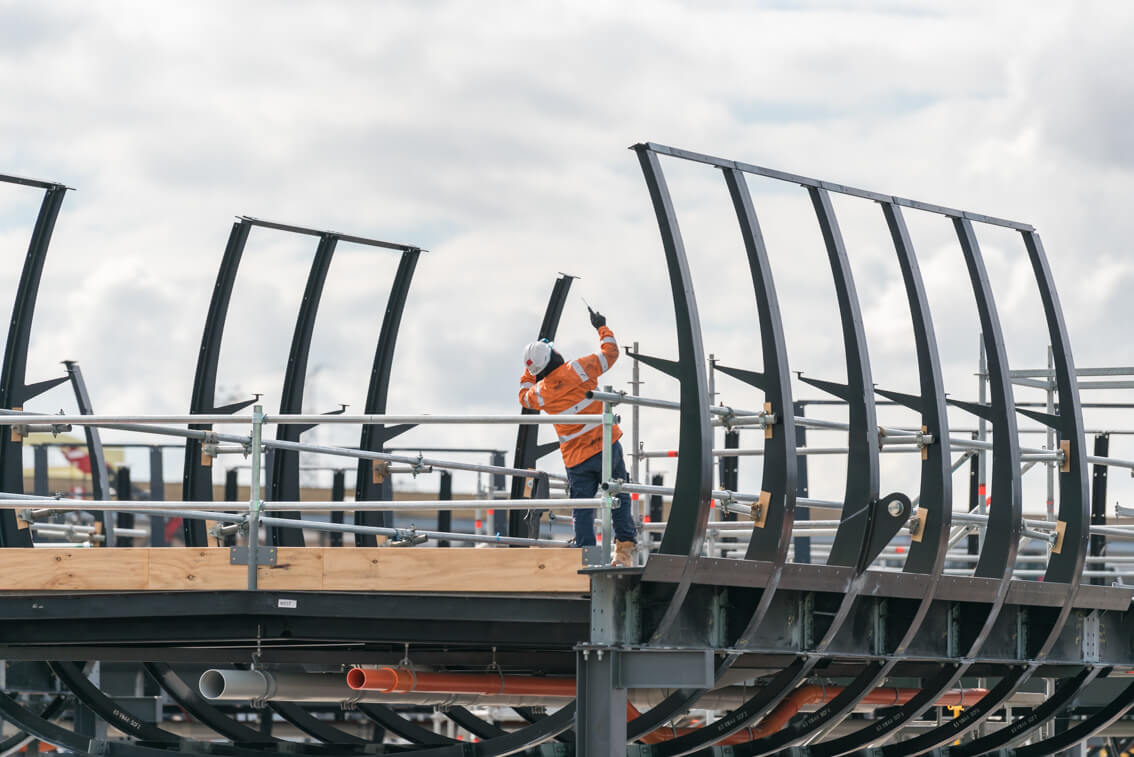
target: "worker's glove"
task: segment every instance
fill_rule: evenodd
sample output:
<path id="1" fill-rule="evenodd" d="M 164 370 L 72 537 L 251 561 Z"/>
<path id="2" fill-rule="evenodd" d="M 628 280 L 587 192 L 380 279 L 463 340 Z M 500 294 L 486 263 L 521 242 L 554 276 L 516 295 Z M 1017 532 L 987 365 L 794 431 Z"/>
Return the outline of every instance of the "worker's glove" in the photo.
<path id="1" fill-rule="evenodd" d="M 588 307 L 590 321 L 593 327 L 597 329 L 606 325 L 606 319 L 602 314 L 593 310 Z"/>

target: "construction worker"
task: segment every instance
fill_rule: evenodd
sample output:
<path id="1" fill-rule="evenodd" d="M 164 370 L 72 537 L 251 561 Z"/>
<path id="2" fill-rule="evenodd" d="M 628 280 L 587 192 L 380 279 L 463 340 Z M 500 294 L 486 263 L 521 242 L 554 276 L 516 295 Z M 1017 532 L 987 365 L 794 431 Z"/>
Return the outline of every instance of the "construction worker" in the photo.
<path id="1" fill-rule="evenodd" d="M 549 341 L 543 340 L 529 344 L 524 351 L 525 371 L 521 380 L 519 400 L 524 407 L 553 414 L 601 414 L 602 402 L 586 399 L 586 393 L 598 386 L 598 377 L 609 369 L 618 358 L 619 350 L 613 333 L 606 325 L 606 318 L 588 307 L 591 323 L 600 336 L 600 351 L 567 363 Z M 572 498 L 594 498 L 602 477 L 602 423 L 555 423 Z M 636 538 L 629 495 L 618 494 L 619 506 L 612 511 L 616 547 L 612 565 L 624 567 L 631 566 Z M 581 547 L 595 545 L 594 508 L 574 509 L 575 545 Z M 620 442 L 621 429 L 615 424 L 612 430 L 612 478 L 629 481 Z"/>

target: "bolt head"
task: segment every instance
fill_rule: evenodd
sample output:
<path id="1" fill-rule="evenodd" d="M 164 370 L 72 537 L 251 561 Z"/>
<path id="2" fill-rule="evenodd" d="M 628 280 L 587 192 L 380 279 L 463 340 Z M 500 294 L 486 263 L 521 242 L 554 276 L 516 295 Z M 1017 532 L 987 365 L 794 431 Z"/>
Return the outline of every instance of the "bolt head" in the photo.
<path id="1" fill-rule="evenodd" d="M 899 500 L 895 499 L 890 501 L 887 505 L 887 512 L 893 517 L 899 517 L 903 514 L 905 509 L 904 504 Z"/>

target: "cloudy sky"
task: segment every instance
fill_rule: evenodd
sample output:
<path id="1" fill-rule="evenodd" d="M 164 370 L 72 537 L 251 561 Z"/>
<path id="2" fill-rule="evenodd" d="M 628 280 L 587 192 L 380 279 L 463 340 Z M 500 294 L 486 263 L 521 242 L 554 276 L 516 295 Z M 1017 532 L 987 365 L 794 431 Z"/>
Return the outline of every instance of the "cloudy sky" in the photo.
<path id="1" fill-rule="evenodd" d="M 513 413 L 521 347 L 534 336 L 557 271 L 578 275 L 558 343 L 571 356 L 594 348 L 581 296 L 606 313 L 617 336 L 651 354 L 676 356 L 672 311 L 656 225 L 631 144 L 649 140 L 1032 223 L 1044 234 L 1080 365 L 1134 365 L 1128 341 L 1134 268 L 1129 191 L 1134 181 L 1134 143 L 1128 120 L 1134 85 L 1128 52 L 1134 9 L 1112 2 L 727 2 L 196 2 L 0 2 L 0 172 L 56 180 L 78 189 L 67 196 L 43 278 L 28 379 L 58 376 L 60 359 L 80 360 L 99 411 L 184 412 L 212 284 L 233 216 L 245 214 L 427 247 L 413 285 L 395 361 L 391 412 Z M 725 186 L 714 169 L 665 161 L 693 267 L 707 350 L 726 364 L 758 369 L 760 362 L 753 296 Z M 252 234 L 234 296 L 221 366 L 222 398 L 263 391 L 269 411 L 278 404 L 281 377 L 314 240 L 258 229 Z M 751 187 L 770 245 L 795 370 L 837 381 L 845 376 L 833 287 L 805 191 L 754 179 Z M 324 295 L 310 365 L 308 401 L 314 411 L 348 403 L 360 410 L 395 256 L 341 244 Z M 836 199 L 859 287 L 877 384 L 906 391 L 917 387 L 908 312 L 879 209 L 870 202 Z M 975 399 L 978 334 L 973 301 L 950 226 L 943 218 L 912 213 L 908 218 L 929 284 L 951 394 Z M 980 231 L 1015 368 L 1045 365 L 1046 335 L 1020 238 L 1004 231 Z M 41 192 L 0 184 L 0 292 L 12 293 Z M 514 434 L 500 428 L 415 432 L 406 443 L 512 447 Z M 675 444 L 674 419 L 658 412 L 644 418 L 643 439 L 652 450 Z M 816 466 L 813 496 L 841 496 L 841 463 L 833 458 Z M 916 464 L 887 457 L 883 490 L 916 488 Z M 753 391 L 722 378 L 720 402 L 752 407 L 763 401 Z M 1089 414 L 1091 428 L 1134 428 L 1129 414 Z M 1028 508 L 1043 510 L 1043 473 L 1029 474 Z M 672 381 L 646 372 L 646 394 L 674 397 Z M 42 408 L 74 407 L 66 390 L 39 399 Z M 759 487 L 758 466 L 745 462 L 744 488 Z M 610 373 L 610 384 L 626 387 L 628 360 Z M 1116 438 L 1114 453 L 1134 458 L 1134 442 Z M 1116 475 L 1111 488 L 1119 499 L 1134 488 Z M 352 434 L 324 432 L 323 439 L 351 443 Z"/>

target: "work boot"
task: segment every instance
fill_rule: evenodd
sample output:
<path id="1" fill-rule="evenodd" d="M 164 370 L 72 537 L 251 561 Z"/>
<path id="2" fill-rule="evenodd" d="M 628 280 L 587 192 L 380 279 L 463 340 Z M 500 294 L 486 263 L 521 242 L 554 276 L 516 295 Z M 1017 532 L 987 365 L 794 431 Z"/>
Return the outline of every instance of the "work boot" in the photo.
<path id="1" fill-rule="evenodd" d="M 612 562 L 612 567 L 633 567 L 634 557 L 635 542 L 627 540 L 618 540 L 616 543 L 616 550 Z"/>

